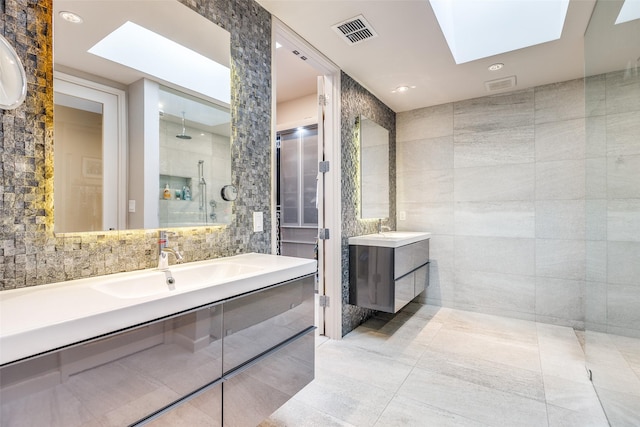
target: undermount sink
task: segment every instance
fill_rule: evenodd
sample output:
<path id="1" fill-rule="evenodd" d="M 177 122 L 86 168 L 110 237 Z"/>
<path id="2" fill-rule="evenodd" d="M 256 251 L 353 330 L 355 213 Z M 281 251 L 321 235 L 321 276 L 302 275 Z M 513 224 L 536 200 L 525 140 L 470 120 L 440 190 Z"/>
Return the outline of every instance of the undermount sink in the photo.
<path id="1" fill-rule="evenodd" d="M 156 270 L 145 272 L 134 277 L 98 283 L 91 287 L 97 291 L 118 298 L 128 299 L 133 298 L 142 298 L 167 293 L 224 283 L 229 281 L 236 277 L 260 271 L 263 267 L 233 262 L 197 262 L 183 265 L 179 264 L 171 266 L 168 270 Z"/>
<path id="2" fill-rule="evenodd" d="M 431 233 L 425 232 L 395 231 L 386 231 L 381 233 L 350 237 L 348 241 L 350 245 L 377 246 L 382 247 L 389 247 L 394 248 L 406 245 L 430 238 Z"/>

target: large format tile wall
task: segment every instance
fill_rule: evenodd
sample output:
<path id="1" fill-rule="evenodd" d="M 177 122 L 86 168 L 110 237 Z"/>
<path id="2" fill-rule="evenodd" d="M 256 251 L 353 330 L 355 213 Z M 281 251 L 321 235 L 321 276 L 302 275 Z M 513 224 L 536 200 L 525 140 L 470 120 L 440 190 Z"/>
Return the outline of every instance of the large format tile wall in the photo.
<path id="1" fill-rule="evenodd" d="M 587 96 L 597 104 L 585 109 L 585 85 L 582 79 L 432 107 L 398 114 L 397 212 L 407 218 L 398 222 L 398 229 L 432 231 L 430 286 L 422 300 L 428 303 L 577 327 L 591 326 L 638 335 L 640 319 L 637 308 L 640 301 L 640 237 L 640 147 L 637 136 L 640 132 L 640 92 L 637 79 L 632 82 L 622 79 L 623 73 L 613 73 L 591 79 Z"/>
<path id="2" fill-rule="evenodd" d="M 432 231 L 430 285 L 422 300 L 428 303 L 520 318 L 581 327 L 584 323 L 585 258 L 585 142 L 584 85 L 582 79 L 540 87 L 447 104 L 398 114 L 397 211 L 407 219 L 398 223 L 399 229 Z"/>
<path id="3" fill-rule="evenodd" d="M 360 219 L 359 215 L 360 197 L 360 179 L 358 175 L 360 168 L 360 147 L 356 132 L 356 118 L 362 115 L 372 120 L 389 131 L 389 189 L 390 209 L 389 218 L 384 224 L 394 229 L 395 225 L 396 150 L 396 114 L 387 106 L 344 72 L 341 75 L 341 163 L 342 172 L 341 189 L 342 203 L 341 207 L 342 217 L 342 234 L 341 238 L 342 258 L 342 334 L 345 335 L 372 315 L 374 311 L 348 304 L 349 296 L 349 256 L 348 237 L 373 233 L 377 232 L 377 219 Z"/>
<path id="4" fill-rule="evenodd" d="M 598 331 L 640 337 L 640 77 L 636 68 L 621 71 L 586 79 L 587 99 L 586 194 L 586 328 Z"/>
<path id="5" fill-rule="evenodd" d="M 157 230 L 114 231 L 101 233 L 54 234 L 53 191 L 53 145 L 52 0 L 7 0 L 0 3 L 0 31 L 16 49 L 26 68 L 29 83 L 26 102 L 16 110 L 0 110 L 0 283 L 1 290 L 152 267 L 157 261 Z M 222 228 L 176 229 L 170 245 L 179 247 L 188 262 L 246 252 L 270 252 L 271 133 L 271 15 L 253 0 L 180 0 L 230 32 L 232 83 L 232 180 L 239 188 L 239 199 L 234 203 L 232 225 Z M 265 233 L 252 233 L 252 211 L 262 211 L 265 215 Z"/>

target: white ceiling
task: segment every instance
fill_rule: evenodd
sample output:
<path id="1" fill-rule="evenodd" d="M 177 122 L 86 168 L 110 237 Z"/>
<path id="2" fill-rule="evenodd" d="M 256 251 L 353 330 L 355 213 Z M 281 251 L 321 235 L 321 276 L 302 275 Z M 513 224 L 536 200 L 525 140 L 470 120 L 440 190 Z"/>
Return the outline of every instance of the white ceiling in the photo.
<path id="1" fill-rule="evenodd" d="M 428 0 L 331 0 L 257 0 L 260 4 L 395 111 L 399 112 L 488 95 L 484 82 L 516 75 L 516 90 L 584 77 L 584 35 L 596 0 L 571 0 L 561 38 L 558 40 L 458 65 L 454 61 Z M 293 96 L 296 84 L 302 93 L 308 93 L 315 87 L 303 87 L 298 81 L 307 71 L 296 69 L 302 62 L 292 55 L 284 60 L 285 51 L 277 53 L 277 82 L 278 100 Z M 347 45 L 331 27 L 336 24 L 361 14 L 372 26 L 379 36 L 354 45 Z M 399 85 L 416 86 L 406 93 L 391 93 Z M 488 71 L 488 66 L 497 62 L 505 63 L 504 69 L 494 72 Z"/>

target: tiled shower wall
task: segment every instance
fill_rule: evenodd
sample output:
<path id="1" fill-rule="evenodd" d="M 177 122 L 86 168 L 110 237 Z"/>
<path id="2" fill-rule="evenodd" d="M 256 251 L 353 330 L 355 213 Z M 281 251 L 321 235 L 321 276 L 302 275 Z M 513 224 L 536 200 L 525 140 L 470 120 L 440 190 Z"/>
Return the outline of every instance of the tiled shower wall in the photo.
<path id="1" fill-rule="evenodd" d="M 521 91 L 458 102 L 398 114 L 398 142 L 397 211 L 406 213 L 407 220 L 398 222 L 398 229 L 432 231 L 430 285 L 423 300 L 428 303 L 582 328 L 585 324 L 638 326 L 640 320 L 637 308 L 640 301 L 639 276 L 640 236 L 640 171 L 638 138 L 640 127 L 639 83 L 630 84 L 613 74 L 592 79 L 587 96 L 597 104 L 585 110 L 585 83 L 580 79 Z M 624 102 L 613 99 L 623 94 L 627 96 Z"/>
<path id="2" fill-rule="evenodd" d="M 0 290 L 152 267 L 157 261 L 157 230 L 141 230 L 55 235 L 53 205 L 53 150 L 52 0 L 5 0 L 0 3 L 0 31 L 16 49 L 26 68 L 29 84 L 26 102 L 16 110 L 0 110 L 0 193 Z M 270 252 L 270 232 L 252 233 L 252 211 L 262 211 L 265 215 L 265 230 L 270 230 L 271 86 L 271 15 L 252 0 L 180 0 L 231 33 L 232 113 L 232 181 L 238 186 L 239 196 L 234 205 L 232 225 L 224 228 L 176 229 L 169 245 L 179 247 L 187 261 L 191 261 L 249 252 Z"/>
<path id="3" fill-rule="evenodd" d="M 546 322 L 582 327 L 584 322 L 585 258 L 585 140 L 584 85 L 581 79 L 536 88 L 447 104 L 398 114 L 398 144 L 397 211 L 406 213 L 406 220 L 398 222 L 398 229 L 432 231 L 430 285 L 422 299 L 428 303 Z"/>
<path id="4" fill-rule="evenodd" d="M 586 209 L 586 325 L 587 329 L 629 336 L 640 337 L 640 76 L 636 67 L 626 70 L 586 79 L 587 98 Z"/>
<path id="5" fill-rule="evenodd" d="M 360 192 L 358 170 L 359 172 L 360 154 L 359 141 L 355 136 L 355 126 L 356 118 L 363 115 L 377 123 L 389 131 L 389 169 L 390 181 L 389 185 L 390 211 L 389 220 L 383 224 L 395 229 L 396 206 L 395 181 L 396 173 L 395 169 L 396 161 L 396 115 L 393 111 L 345 73 L 341 73 L 341 95 L 342 183 L 341 187 L 342 195 L 342 297 L 343 301 L 342 320 L 342 334 L 345 335 L 372 315 L 373 311 L 348 304 L 349 294 L 349 267 L 348 238 L 354 236 L 368 234 L 377 232 L 377 220 L 359 220 Z"/>

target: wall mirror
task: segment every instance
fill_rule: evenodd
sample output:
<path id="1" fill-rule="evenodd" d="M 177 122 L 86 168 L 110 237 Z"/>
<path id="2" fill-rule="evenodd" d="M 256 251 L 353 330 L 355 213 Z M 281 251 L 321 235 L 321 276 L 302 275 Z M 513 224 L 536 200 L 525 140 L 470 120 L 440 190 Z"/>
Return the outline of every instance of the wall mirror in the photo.
<path id="1" fill-rule="evenodd" d="M 230 34 L 177 0 L 136 1 L 88 0 L 54 0 L 54 231 L 73 232 L 228 224 L 231 218 L 231 203 L 221 198 L 221 188 L 231 183 L 230 132 Z"/>
<path id="2" fill-rule="evenodd" d="M 360 205 L 360 219 L 381 218 L 388 218 L 390 209 L 389 196 L 389 131 L 370 119 L 360 115 L 357 119 L 356 126 L 360 139 L 360 192 L 361 196 Z"/>

